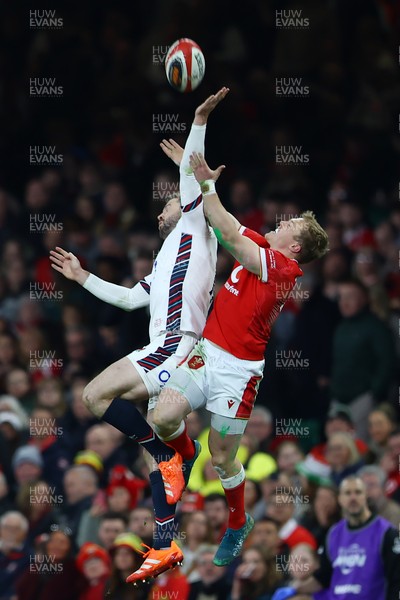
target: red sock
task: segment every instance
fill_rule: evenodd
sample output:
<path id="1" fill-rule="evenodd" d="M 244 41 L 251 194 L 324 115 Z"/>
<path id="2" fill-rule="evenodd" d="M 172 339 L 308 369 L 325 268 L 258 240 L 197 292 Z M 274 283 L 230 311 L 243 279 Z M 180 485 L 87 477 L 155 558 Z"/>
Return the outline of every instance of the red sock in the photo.
<path id="1" fill-rule="evenodd" d="M 193 441 L 188 435 L 186 425 L 184 431 L 177 437 L 171 440 L 164 442 L 169 446 L 181 455 L 184 460 L 189 460 L 193 458 L 195 454 L 195 446 Z"/>
<path id="2" fill-rule="evenodd" d="M 229 509 L 229 514 L 228 527 L 234 529 L 239 529 L 245 524 L 246 520 L 244 504 L 244 494 L 245 480 L 236 487 L 231 489 L 224 489 L 225 496 L 227 500 Z"/>

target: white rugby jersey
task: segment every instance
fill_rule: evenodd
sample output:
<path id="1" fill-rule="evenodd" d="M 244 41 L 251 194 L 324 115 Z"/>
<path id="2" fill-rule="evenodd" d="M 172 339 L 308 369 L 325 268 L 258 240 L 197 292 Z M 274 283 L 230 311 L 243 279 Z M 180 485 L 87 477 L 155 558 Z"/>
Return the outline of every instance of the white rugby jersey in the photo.
<path id="1" fill-rule="evenodd" d="M 102 300 L 129 311 L 148 305 L 150 309 L 149 336 L 151 341 L 157 336 L 169 331 L 178 333 L 180 331 L 191 332 L 200 337 L 203 331 L 211 303 L 215 275 L 217 251 L 217 241 L 213 231 L 206 223 L 203 212 L 203 203 L 201 193 L 193 202 L 182 206 L 182 215 L 177 224 L 165 240 L 155 260 L 151 274 L 130 289 L 104 281 L 91 273 L 84 284 L 86 289 Z"/>
<path id="2" fill-rule="evenodd" d="M 194 151 L 204 152 L 205 126 L 197 126 L 193 125 L 186 144 L 180 168 L 180 189 L 182 214 L 176 226 L 164 241 L 155 261 L 151 273 L 131 289 L 106 282 L 91 274 L 83 285 L 86 289 L 102 300 L 126 310 L 132 310 L 149 305 L 150 312 L 149 336 L 151 341 L 157 336 L 166 332 L 190 332 L 200 337 L 203 331 L 212 299 L 217 253 L 217 241 L 213 231 L 206 222 L 203 211 L 203 203 L 200 187 L 193 174 L 188 170 L 190 153 Z"/>

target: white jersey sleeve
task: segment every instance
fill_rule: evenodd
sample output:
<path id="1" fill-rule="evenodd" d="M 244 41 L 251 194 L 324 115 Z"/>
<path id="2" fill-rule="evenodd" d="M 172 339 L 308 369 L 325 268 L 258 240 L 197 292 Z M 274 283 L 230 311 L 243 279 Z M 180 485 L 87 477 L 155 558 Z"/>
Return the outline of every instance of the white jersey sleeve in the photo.
<path id="1" fill-rule="evenodd" d="M 180 191 L 183 229 L 188 233 L 192 234 L 209 235 L 209 228 L 205 219 L 203 208 L 203 201 L 200 186 L 195 177 L 189 165 L 189 158 L 192 152 L 201 152 L 204 156 L 204 143 L 206 130 L 206 126 L 192 125 L 189 135 L 186 142 L 180 166 Z"/>
<path id="2" fill-rule="evenodd" d="M 94 275 L 90 274 L 83 285 L 84 288 L 103 301 L 127 311 L 132 311 L 139 308 L 150 305 L 150 293 L 152 274 L 147 276 L 132 288 L 128 288 L 105 281 Z"/>

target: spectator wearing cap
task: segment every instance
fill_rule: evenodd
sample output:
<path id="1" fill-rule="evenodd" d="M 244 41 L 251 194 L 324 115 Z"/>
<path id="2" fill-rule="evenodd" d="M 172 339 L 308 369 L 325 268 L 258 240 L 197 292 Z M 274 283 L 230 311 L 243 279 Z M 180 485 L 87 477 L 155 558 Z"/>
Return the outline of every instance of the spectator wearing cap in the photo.
<path id="1" fill-rule="evenodd" d="M 34 446 L 26 445 L 18 448 L 13 457 L 12 462 L 13 471 L 17 489 L 23 484 L 35 482 L 37 480 L 42 476 L 43 468 L 43 460 L 39 450 Z"/>
<path id="2" fill-rule="evenodd" d="M 121 513 L 128 516 L 130 511 L 134 509 L 143 497 L 143 491 L 148 485 L 147 481 L 135 477 L 133 473 L 123 465 L 117 465 L 111 470 L 110 477 L 110 482 L 106 490 L 110 510 Z"/>
<path id="3" fill-rule="evenodd" d="M 31 412 L 30 425 L 30 443 L 40 451 L 43 461 L 43 477 L 51 486 L 55 486 L 58 494 L 62 493 L 63 476 L 69 466 L 69 460 L 68 455 L 63 446 L 61 441 L 63 433 L 56 418 L 54 418 L 50 410 L 43 408 L 36 408 Z"/>
<path id="4" fill-rule="evenodd" d="M 9 450 L 13 455 L 18 446 L 20 446 L 24 439 L 23 424 L 19 416 L 13 412 L 9 411 L 0 411 L 0 429 L 5 439 L 6 439 Z"/>
<path id="5" fill-rule="evenodd" d="M 85 511 L 89 510 L 98 489 L 97 477 L 94 471 L 90 467 L 83 465 L 76 465 L 69 468 L 64 475 L 65 502 L 60 509 L 60 522 L 66 524 L 71 528 L 74 539 L 76 538 L 82 517 Z"/>
<path id="6" fill-rule="evenodd" d="M 29 563 L 30 549 L 27 543 L 28 523 L 27 519 L 20 513 L 16 511 L 8 511 L 0 519 L 0 600 L 13 600 L 16 595 L 16 582 Z"/>
<path id="7" fill-rule="evenodd" d="M 79 596 L 79 600 L 103 600 L 106 590 L 106 585 L 110 572 L 111 561 L 108 553 L 98 545 L 90 542 L 87 542 L 81 547 L 76 559 L 76 564 L 79 571 L 83 574 L 86 584 Z"/>
<path id="8" fill-rule="evenodd" d="M 368 465 L 360 469 L 357 474 L 365 484 L 368 503 L 371 510 L 391 523 L 397 529 L 400 523 L 400 505 L 396 502 L 388 498 L 385 493 L 385 488 L 387 480 L 387 476 L 383 469 L 376 465 Z"/>
<path id="9" fill-rule="evenodd" d="M 143 551 L 142 541 L 139 537 L 131 533 L 122 533 L 116 537 L 110 550 L 112 562 L 111 575 L 106 587 L 107 591 L 107 597 L 111 600 L 144 600 L 148 597 L 148 587 L 137 590 L 130 584 L 126 584 L 126 578 L 139 567 L 142 561 L 140 555 Z"/>
<path id="10" fill-rule="evenodd" d="M 364 460 L 361 458 L 353 439 L 349 434 L 342 432 L 336 432 L 329 437 L 326 450 L 326 459 L 331 469 L 330 478 L 335 485 L 339 486 L 342 480 L 351 475 L 356 473 L 364 464 Z"/>
<path id="11" fill-rule="evenodd" d="M 72 555 L 73 548 L 70 528 L 61 528 L 57 525 L 52 525 L 48 533 L 37 538 L 35 552 L 30 555 L 30 564 L 17 583 L 17 594 L 18 600 L 68 600 L 78 598 L 84 582 L 75 565 L 75 561 Z"/>
<path id="12" fill-rule="evenodd" d="M 368 434 L 368 415 L 377 402 L 385 400 L 393 381 L 395 349 L 391 333 L 386 324 L 370 312 L 368 304 L 368 293 L 364 286 L 356 280 L 341 283 L 339 287 L 339 307 L 342 319 L 335 331 L 333 345 L 331 392 L 332 404 L 338 403 L 345 404 L 349 407 L 358 436 L 366 442 Z"/>

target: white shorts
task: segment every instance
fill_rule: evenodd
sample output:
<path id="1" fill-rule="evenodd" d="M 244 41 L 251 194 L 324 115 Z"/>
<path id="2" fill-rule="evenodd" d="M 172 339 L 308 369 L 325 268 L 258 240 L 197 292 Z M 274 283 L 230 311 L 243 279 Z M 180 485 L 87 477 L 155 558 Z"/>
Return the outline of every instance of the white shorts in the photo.
<path id="1" fill-rule="evenodd" d="M 131 352 L 127 357 L 132 363 L 138 372 L 146 387 L 149 395 L 149 410 L 154 408 L 158 396 L 161 390 L 170 378 L 172 373 L 177 369 L 178 365 L 184 361 L 193 348 L 197 341 L 194 337 L 187 335 L 178 335 L 174 333 L 169 333 L 158 336 L 146 346 L 138 350 Z"/>
<path id="2" fill-rule="evenodd" d="M 206 339 L 202 339 L 195 346 L 185 361 L 173 374 L 165 388 L 171 388 L 184 395 L 193 410 L 206 407 L 209 412 L 219 416 L 243 420 L 247 422 L 251 414 L 257 394 L 259 385 L 263 376 L 264 360 L 256 361 L 242 360 L 223 350 Z"/>

